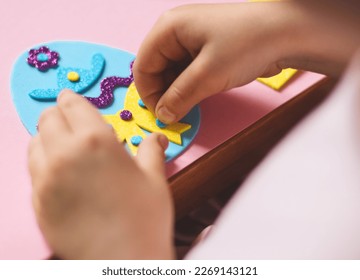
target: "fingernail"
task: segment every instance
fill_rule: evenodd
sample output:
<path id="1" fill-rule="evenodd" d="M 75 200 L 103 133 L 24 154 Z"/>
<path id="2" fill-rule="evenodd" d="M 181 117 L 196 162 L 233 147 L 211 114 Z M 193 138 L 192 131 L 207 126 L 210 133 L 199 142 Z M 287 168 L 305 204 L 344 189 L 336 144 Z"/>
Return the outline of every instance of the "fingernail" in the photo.
<path id="1" fill-rule="evenodd" d="M 167 137 L 163 134 L 159 134 L 158 139 L 158 141 L 165 152 L 166 148 L 167 149 L 169 142 Z"/>
<path id="2" fill-rule="evenodd" d="M 176 118 L 175 114 L 171 113 L 167 108 L 163 106 L 164 107 L 160 107 L 157 111 L 157 117 L 163 122 L 167 124 L 169 124 L 175 122 Z"/>

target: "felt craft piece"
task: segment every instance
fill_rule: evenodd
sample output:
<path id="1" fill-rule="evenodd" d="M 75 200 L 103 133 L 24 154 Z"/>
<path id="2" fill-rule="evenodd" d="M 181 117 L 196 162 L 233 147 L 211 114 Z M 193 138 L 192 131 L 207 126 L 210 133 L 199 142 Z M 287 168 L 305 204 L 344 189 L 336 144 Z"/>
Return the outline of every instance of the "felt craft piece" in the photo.
<path id="1" fill-rule="evenodd" d="M 70 89 L 77 93 L 83 93 L 96 82 L 99 78 L 104 68 L 105 61 L 104 57 L 100 54 L 95 54 L 91 60 L 91 69 L 89 70 L 80 68 L 70 67 L 60 67 L 57 74 L 57 79 L 58 89 L 35 89 L 28 94 L 33 98 L 42 101 L 55 100 L 60 92 L 65 88 Z"/>
<path id="2" fill-rule="evenodd" d="M 297 72 L 297 70 L 289 68 L 283 70 L 278 74 L 274 76 L 267 78 L 258 78 L 257 80 L 262 83 L 276 90 L 280 90 Z"/>
<path id="3" fill-rule="evenodd" d="M 134 83 L 131 83 L 125 97 L 124 110 L 119 111 L 113 115 L 103 115 L 104 119 L 113 127 L 119 140 L 124 141 L 125 140 L 133 154 L 136 154 L 137 150 L 137 145 L 134 145 L 131 140 L 133 136 L 141 136 L 143 140 L 146 136 L 140 128 L 142 128 L 150 132 L 158 132 L 164 134 L 172 142 L 178 145 L 182 145 L 182 141 L 181 134 L 191 129 L 191 125 L 179 122 L 169 125 L 163 127 L 159 127 L 153 114 L 147 109 L 139 105 L 140 96 L 137 91 Z"/>
<path id="4" fill-rule="evenodd" d="M 160 127 L 156 124 L 156 119 L 152 113 L 149 110 L 138 105 L 138 101 L 140 97 L 137 91 L 134 83 L 131 84 L 125 97 L 125 109 L 129 110 L 132 112 L 136 122 L 140 127 L 148 131 L 153 132 L 157 132 L 162 133 L 167 136 L 170 141 L 179 145 L 182 145 L 181 134 L 190 129 L 192 125 L 179 122 L 173 124 Z"/>
<path id="5" fill-rule="evenodd" d="M 29 51 L 29 55 L 27 59 L 28 64 L 35 67 L 40 71 L 46 71 L 50 68 L 56 68 L 58 63 L 59 55 L 57 52 L 51 50 L 45 46 L 43 46 L 38 49 L 32 49 Z"/>
<path id="6" fill-rule="evenodd" d="M 138 145 L 152 132 L 159 132 L 165 134 L 170 141 L 169 146 L 165 153 L 167 160 L 171 160 L 184 151 L 191 143 L 197 134 L 200 124 L 200 110 L 198 106 L 194 107 L 179 123 L 162 128 L 157 125 L 156 119 L 146 108 L 137 92 L 132 75 L 131 66 L 136 56 L 125 51 L 101 45 L 84 42 L 45 42 L 31 48 L 19 56 L 14 65 L 11 77 L 11 91 L 14 104 L 22 122 L 31 135 L 36 135 L 38 120 L 42 112 L 47 108 L 56 105 L 56 99 L 62 88 L 69 88 L 80 94 L 99 109 L 104 118 L 114 129 L 119 139 L 124 142 L 126 147 L 132 154 L 136 154 Z"/>
<path id="7" fill-rule="evenodd" d="M 129 120 L 125 120 L 120 117 L 121 110 L 116 113 L 112 115 L 103 115 L 103 119 L 104 118 L 106 122 L 110 124 L 114 130 L 118 139 L 122 142 L 126 142 L 130 150 L 133 155 L 136 155 L 138 147 L 131 141 L 132 137 L 138 136 L 142 137 L 142 139 L 146 138 L 146 134 L 145 133 L 137 124 L 135 119 L 133 118 Z"/>

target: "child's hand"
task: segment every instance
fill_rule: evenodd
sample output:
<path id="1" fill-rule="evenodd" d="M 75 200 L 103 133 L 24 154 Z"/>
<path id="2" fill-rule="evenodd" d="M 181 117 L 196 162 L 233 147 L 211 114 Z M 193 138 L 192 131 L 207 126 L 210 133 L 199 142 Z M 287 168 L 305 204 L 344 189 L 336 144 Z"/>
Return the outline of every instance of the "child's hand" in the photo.
<path id="1" fill-rule="evenodd" d="M 172 245 L 173 207 L 164 171 L 164 152 L 168 143 L 164 135 L 152 134 L 140 145 L 137 157 L 134 160 L 117 140 L 114 134 L 98 112 L 82 97 L 69 91 L 62 93 L 58 100 L 58 106 L 46 110 L 42 115 L 39 122 L 39 134 L 33 138 L 29 148 L 29 165 L 33 186 L 33 202 L 40 227 L 49 245 L 59 257 L 68 259 L 111 258 L 141 259 L 154 258 L 171 258 L 173 253 Z"/>
<path id="2" fill-rule="evenodd" d="M 165 123 L 171 123 L 180 119 L 196 104 L 203 99 L 214 94 L 234 87 L 243 85 L 260 76 L 271 76 L 280 72 L 281 68 L 278 64 L 285 52 L 288 42 L 284 42 L 289 25 L 292 21 L 291 4 L 287 3 L 239 3 L 235 4 L 201 5 L 184 6 L 174 9 L 164 14 L 159 20 L 143 42 L 134 65 L 134 76 L 136 85 L 143 100 L 151 111 L 156 113 L 157 117 Z"/>

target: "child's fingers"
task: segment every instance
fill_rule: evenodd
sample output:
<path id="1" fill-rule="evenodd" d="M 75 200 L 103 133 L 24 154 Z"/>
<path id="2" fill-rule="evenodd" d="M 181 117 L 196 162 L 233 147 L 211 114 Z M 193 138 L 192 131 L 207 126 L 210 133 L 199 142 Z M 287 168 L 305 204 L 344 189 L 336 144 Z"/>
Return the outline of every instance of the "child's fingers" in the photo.
<path id="1" fill-rule="evenodd" d="M 39 120 L 38 129 L 42 139 L 45 151 L 50 152 L 57 149 L 55 147 L 61 147 L 66 145 L 66 136 L 70 135 L 70 128 L 65 118 L 57 106 L 54 107 L 51 107 L 45 110 L 41 115 Z"/>
<path id="2" fill-rule="evenodd" d="M 166 89 L 165 90 L 165 85 L 163 75 L 163 73 L 149 73 L 141 72 L 140 70 L 136 70 L 137 68 L 137 59 L 134 64 L 134 77 L 137 89 L 142 100 L 145 104 L 148 110 L 155 114 L 155 108 L 158 101 Z"/>
<path id="3" fill-rule="evenodd" d="M 46 166 L 46 156 L 44 151 L 43 148 L 41 140 L 40 135 L 36 135 L 36 136 L 32 138 L 29 144 L 28 149 L 28 167 L 33 180 L 37 178 L 42 178 L 42 174 L 44 169 Z M 33 184 L 34 186 L 37 184 Z"/>
<path id="4" fill-rule="evenodd" d="M 190 111 L 192 107 L 199 103 L 202 100 L 224 89 L 224 84 L 218 74 L 220 69 L 215 69 L 216 65 L 212 61 L 212 60 L 205 51 L 200 53 L 198 57 L 190 64 L 170 86 L 161 97 L 156 106 L 156 116 L 165 123 L 173 123 L 180 120 L 183 117 Z"/>
<path id="5" fill-rule="evenodd" d="M 68 123 L 70 127 L 73 132 L 85 131 L 103 129 L 108 129 L 103 119 L 97 109 L 90 104 L 86 99 L 70 90 L 66 89 L 61 92 L 58 98 L 58 106 Z"/>
<path id="6" fill-rule="evenodd" d="M 162 134 L 156 133 L 152 133 L 143 141 L 139 147 L 136 158 L 137 163 L 140 168 L 148 174 L 152 176 L 159 176 L 157 175 L 163 176 L 165 171 L 165 151 L 168 145 L 168 140 L 166 136 Z"/>
<path id="7" fill-rule="evenodd" d="M 166 88 L 164 71 L 168 68 L 169 64 L 181 61 L 188 57 L 189 53 L 180 43 L 174 31 L 174 22 L 163 16 L 144 40 L 138 53 L 134 64 L 133 71 L 137 88 L 142 99 L 150 111 L 154 112 L 156 104 Z"/>

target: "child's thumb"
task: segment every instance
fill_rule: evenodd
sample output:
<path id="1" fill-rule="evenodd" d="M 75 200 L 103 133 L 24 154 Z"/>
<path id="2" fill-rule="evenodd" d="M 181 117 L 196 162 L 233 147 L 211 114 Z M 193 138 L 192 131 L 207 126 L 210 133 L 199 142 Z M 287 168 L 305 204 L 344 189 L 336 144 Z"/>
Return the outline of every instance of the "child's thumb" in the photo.
<path id="1" fill-rule="evenodd" d="M 137 153 L 136 160 L 138 165 L 143 171 L 152 176 L 159 176 L 159 175 L 163 177 L 165 173 L 165 151 L 168 146 L 168 140 L 166 136 L 162 134 L 158 133 L 153 133 L 146 137 L 140 145 Z"/>
<path id="2" fill-rule="evenodd" d="M 196 59 L 180 74 L 161 97 L 156 106 L 155 112 L 157 117 L 163 122 L 169 124 L 179 121 L 183 117 L 198 103 L 205 98 L 215 93 L 214 90 L 216 90 L 214 87 L 210 86 L 209 81 L 214 72 L 209 66 L 209 62 L 205 54 L 200 53 Z"/>

